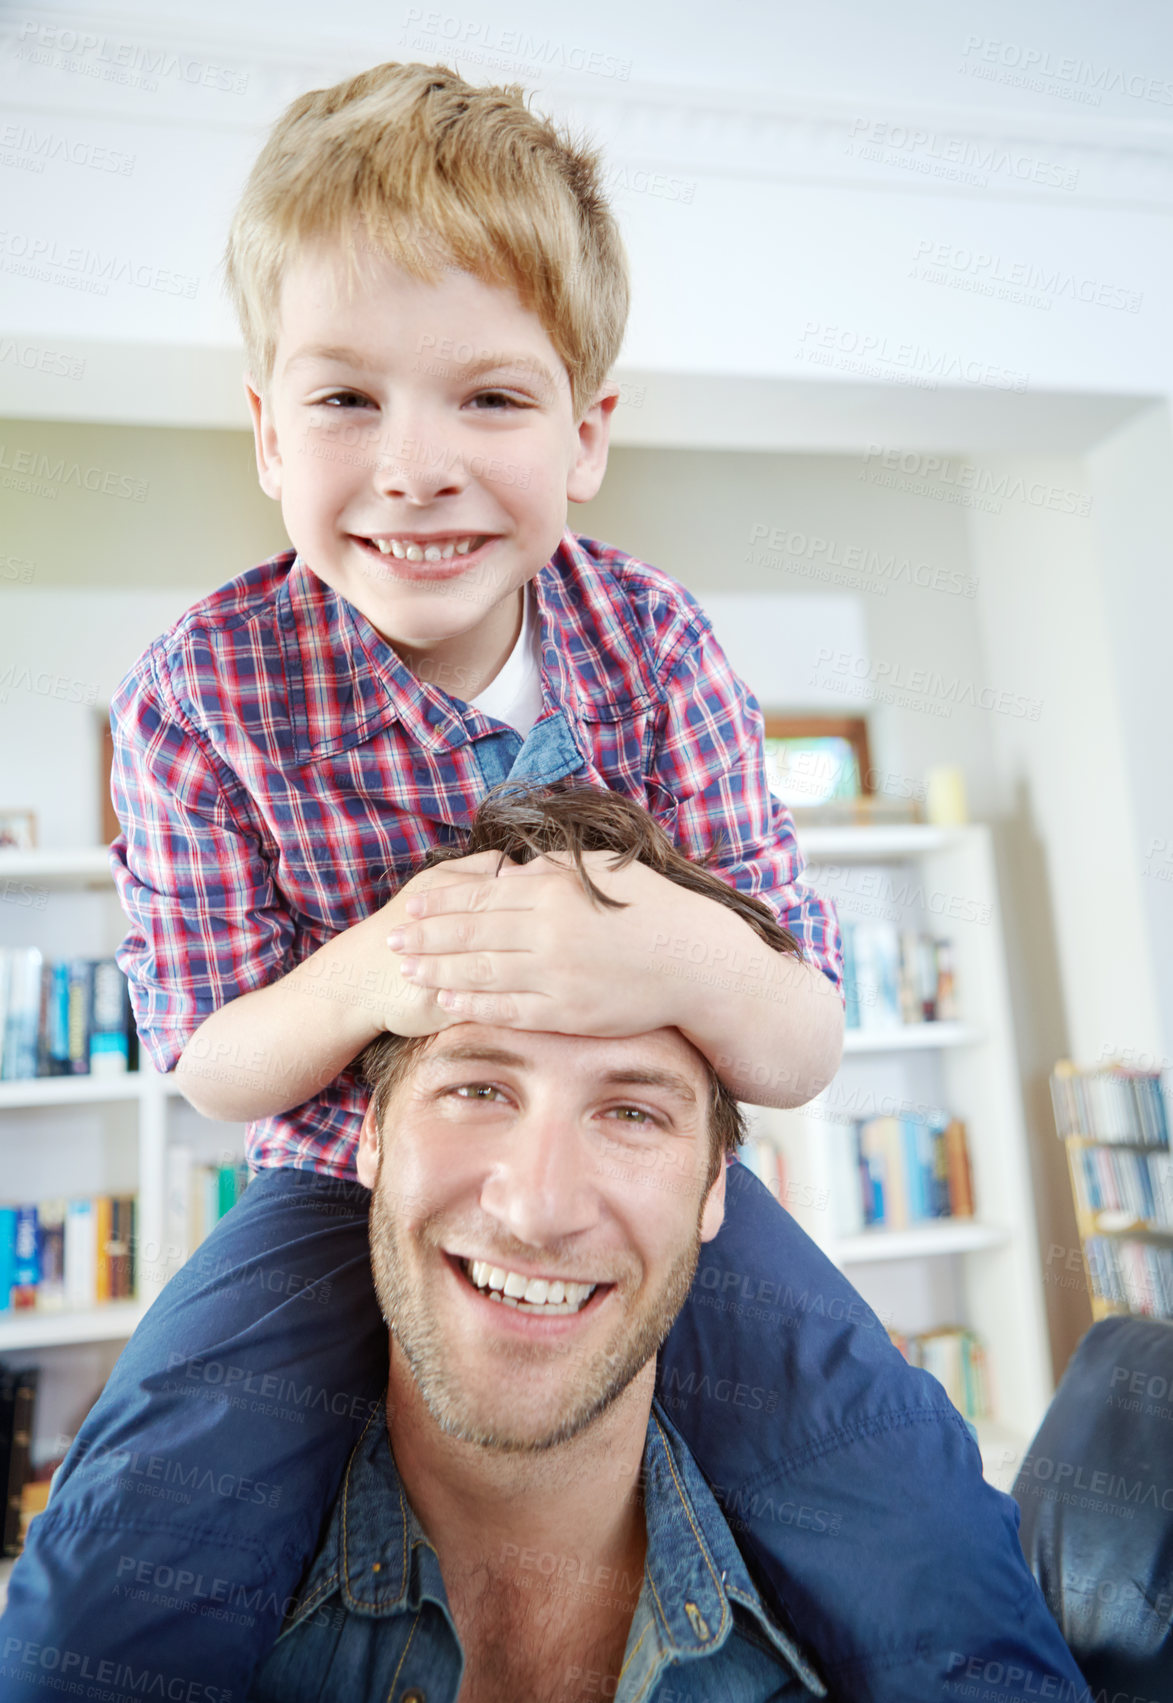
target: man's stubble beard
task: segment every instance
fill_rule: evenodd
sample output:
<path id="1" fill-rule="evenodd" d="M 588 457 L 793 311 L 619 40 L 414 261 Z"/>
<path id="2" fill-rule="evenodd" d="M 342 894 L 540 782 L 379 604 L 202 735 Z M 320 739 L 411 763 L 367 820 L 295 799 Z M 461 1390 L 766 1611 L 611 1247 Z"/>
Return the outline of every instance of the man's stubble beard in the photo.
<path id="1" fill-rule="evenodd" d="M 444 1341 L 441 1327 L 429 1313 L 424 1296 L 399 1253 L 401 1239 L 382 1187 L 382 1154 L 370 1206 L 370 1241 L 373 1278 L 382 1313 L 402 1352 L 430 1415 L 445 1435 L 497 1452 L 538 1453 L 555 1447 L 580 1434 L 617 1400 L 644 1366 L 654 1357 L 681 1309 L 695 1274 L 701 1246 L 700 1205 L 693 1237 L 667 1273 L 657 1292 L 646 1298 L 635 1314 L 624 1314 L 608 1342 L 588 1353 L 557 1422 L 547 1419 L 535 1433 L 487 1424 L 475 1414 L 476 1395 L 462 1384 L 457 1354 Z M 507 1381 L 511 1364 L 525 1368 L 546 1357 L 553 1365 L 561 1357 L 546 1344 L 503 1344 L 499 1353 L 503 1381 Z M 443 1259 L 438 1242 L 428 1238 L 426 1222 L 417 1240 Z M 623 1288 L 621 1280 L 603 1305 L 612 1305 Z"/>

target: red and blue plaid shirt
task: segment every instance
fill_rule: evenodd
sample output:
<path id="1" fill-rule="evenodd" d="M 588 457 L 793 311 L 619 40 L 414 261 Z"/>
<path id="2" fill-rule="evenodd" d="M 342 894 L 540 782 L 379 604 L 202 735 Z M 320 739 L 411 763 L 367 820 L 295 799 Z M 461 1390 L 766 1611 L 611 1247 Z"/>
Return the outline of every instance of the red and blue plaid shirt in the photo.
<path id="1" fill-rule="evenodd" d="M 287 550 L 198 602 L 144 653 L 115 695 L 113 792 L 123 832 L 111 849 L 112 870 L 131 926 L 120 950 L 143 1048 L 158 1070 L 171 1070 L 203 1019 L 239 995 L 266 985 L 386 902 L 433 844 L 456 840 L 492 781 L 501 777 L 502 724 L 410 672 L 361 614 Z M 731 669 L 698 603 L 668 576 L 613 548 L 569 533 L 534 581 L 541 621 L 542 713 L 527 742 L 543 759 L 527 771 L 536 782 L 564 773 L 643 803 L 688 855 L 699 858 L 721 843 L 715 870 L 738 889 L 764 897 L 813 962 L 838 986 L 842 970 L 835 912 L 800 880 L 803 865 L 789 814 L 767 789 L 759 707 Z M 348 1069 L 310 1102 L 250 1125 L 248 1152 L 252 1166 L 295 1166 L 349 1177 L 367 1092 Z M 526 772 L 524 749 L 511 773 Z"/>

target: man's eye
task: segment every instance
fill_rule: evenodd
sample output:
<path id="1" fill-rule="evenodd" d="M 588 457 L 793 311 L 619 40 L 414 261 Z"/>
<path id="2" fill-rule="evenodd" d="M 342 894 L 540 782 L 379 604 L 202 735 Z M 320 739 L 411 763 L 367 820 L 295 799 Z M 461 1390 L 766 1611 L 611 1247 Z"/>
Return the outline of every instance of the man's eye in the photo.
<path id="1" fill-rule="evenodd" d="M 612 1109 L 612 1115 L 620 1121 L 636 1125 L 651 1124 L 655 1121 L 649 1112 L 642 1108 L 634 1106 L 620 1106 Z"/>
<path id="2" fill-rule="evenodd" d="M 500 1090 L 491 1084 L 479 1083 L 475 1084 L 461 1084 L 451 1090 L 455 1097 L 474 1101 L 488 1101 L 498 1097 L 503 1098 Z"/>

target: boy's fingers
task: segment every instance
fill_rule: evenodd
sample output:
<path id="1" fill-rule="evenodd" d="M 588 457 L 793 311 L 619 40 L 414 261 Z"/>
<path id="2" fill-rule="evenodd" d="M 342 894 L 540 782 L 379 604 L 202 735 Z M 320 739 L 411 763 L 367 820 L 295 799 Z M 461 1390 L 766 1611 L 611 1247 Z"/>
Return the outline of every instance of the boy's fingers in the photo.
<path id="1" fill-rule="evenodd" d="M 465 912 L 433 916 L 395 928 L 387 937 L 387 944 L 394 951 L 409 957 L 417 954 L 488 952 L 518 952 L 530 950 L 532 930 L 526 927 L 525 920 L 527 913 L 515 910 L 476 915 Z"/>
<path id="2" fill-rule="evenodd" d="M 434 954 L 401 960 L 400 971 L 413 985 L 466 992 L 530 992 L 523 980 L 530 956 L 524 953 L 475 951 L 452 955 Z"/>
<path id="3" fill-rule="evenodd" d="M 404 903 L 408 916 L 414 919 L 464 912 L 483 912 L 491 910 L 515 910 L 532 908 L 534 896 L 515 885 L 504 889 L 496 881 L 482 880 L 469 884 L 454 883 L 411 894 Z"/>
<path id="4" fill-rule="evenodd" d="M 523 1020 L 519 1002 L 514 995 L 476 993 L 467 991 L 443 990 L 438 996 L 438 1001 L 451 1020 L 530 1028 L 540 1027 L 539 1023 Z"/>

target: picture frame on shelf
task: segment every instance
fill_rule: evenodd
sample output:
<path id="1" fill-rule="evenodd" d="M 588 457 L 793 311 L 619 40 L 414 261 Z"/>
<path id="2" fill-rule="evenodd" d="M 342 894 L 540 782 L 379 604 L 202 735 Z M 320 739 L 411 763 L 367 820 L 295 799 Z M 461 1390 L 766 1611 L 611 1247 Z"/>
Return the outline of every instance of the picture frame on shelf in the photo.
<path id="1" fill-rule="evenodd" d="M 896 794 L 887 787 L 881 792 L 876 791 L 877 771 L 872 763 L 867 722 L 864 717 L 769 713 L 764 717 L 764 740 L 768 783 L 772 792 L 805 824 L 850 825 L 920 822 L 920 789 L 910 785 Z"/>
<path id="2" fill-rule="evenodd" d="M 772 714 L 765 717 L 765 740 L 767 775 L 772 790 L 791 810 L 854 802 L 870 792 L 872 775 L 866 719 L 859 717 L 837 717 L 821 715 L 788 716 Z"/>
<path id="3" fill-rule="evenodd" d="M 37 842 L 37 821 L 35 811 L 0 807 L 0 850 L 16 850 L 25 851 L 35 849 Z"/>

